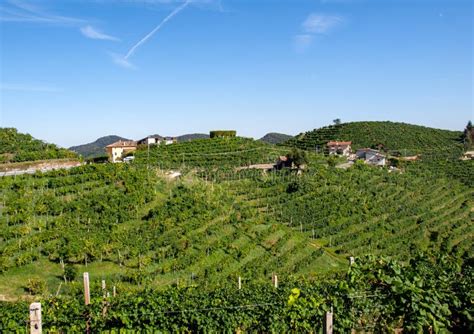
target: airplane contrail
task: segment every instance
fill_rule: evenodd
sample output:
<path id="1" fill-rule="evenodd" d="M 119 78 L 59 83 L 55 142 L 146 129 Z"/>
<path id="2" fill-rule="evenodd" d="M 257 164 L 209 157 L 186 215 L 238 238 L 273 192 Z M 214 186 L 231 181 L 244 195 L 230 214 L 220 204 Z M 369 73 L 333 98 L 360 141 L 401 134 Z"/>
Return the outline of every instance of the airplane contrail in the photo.
<path id="1" fill-rule="evenodd" d="M 191 3 L 191 0 L 188 0 L 175 9 L 168 16 L 163 19 L 161 23 L 134 45 L 132 46 L 124 58 L 124 60 L 126 60 L 132 55 L 133 55 L 136 49 L 143 44 L 150 38 L 159 30 L 160 30 L 163 25 L 181 11 Z"/>

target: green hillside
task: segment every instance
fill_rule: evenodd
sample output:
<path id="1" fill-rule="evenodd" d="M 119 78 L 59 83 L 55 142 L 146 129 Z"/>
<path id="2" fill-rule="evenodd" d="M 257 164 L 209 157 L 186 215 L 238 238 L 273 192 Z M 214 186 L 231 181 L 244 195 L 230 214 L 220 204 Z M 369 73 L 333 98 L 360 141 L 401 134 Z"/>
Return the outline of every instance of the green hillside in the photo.
<path id="1" fill-rule="evenodd" d="M 66 149 L 60 148 L 53 144 L 46 143 L 40 140 L 33 138 L 32 135 L 19 133 L 16 128 L 0 128 L 0 163 L 18 162 L 53 159 L 70 158 L 76 157 L 76 154 Z"/>
<path id="2" fill-rule="evenodd" d="M 442 151 L 442 153 L 453 152 L 459 156 L 462 149 L 462 132 L 437 129 L 421 126 L 403 123 L 389 122 L 377 122 L 357 122 L 343 123 L 339 125 L 331 125 L 300 134 L 286 143 L 287 145 L 296 146 L 303 149 L 312 150 L 324 150 L 327 142 L 332 140 L 347 141 L 352 141 L 352 146 L 354 150 L 359 148 L 372 147 L 372 148 L 379 147 L 392 151 L 400 151 L 400 153 L 408 155 L 423 152 L 434 153 Z"/>
<path id="3" fill-rule="evenodd" d="M 274 163 L 279 155 L 287 154 L 289 149 L 282 147 L 277 147 L 258 141 L 252 139 L 237 137 L 232 138 L 197 139 L 189 142 L 183 142 L 171 145 L 151 146 L 149 153 L 146 146 L 139 149 L 135 154 L 137 164 L 138 163 L 148 164 L 165 169 L 174 169 L 187 167 L 192 168 L 199 167 L 203 168 L 230 167 L 236 167 L 254 164 L 267 163 Z"/>
<path id="4" fill-rule="evenodd" d="M 20 295 L 31 277 L 38 277 L 45 281 L 50 289 L 59 284 L 62 272 L 61 263 L 73 265 L 80 271 L 87 270 L 115 281 L 133 285 L 147 282 L 155 286 L 165 286 L 180 280 L 187 281 L 192 273 L 195 284 L 217 285 L 241 275 L 256 280 L 264 280 L 269 272 L 276 271 L 284 277 L 303 275 L 308 278 L 340 270 L 345 267 L 347 255 L 386 254 L 405 261 L 420 251 L 446 252 L 464 260 L 473 256 L 473 189 L 453 180 L 438 179 L 434 183 L 431 175 L 418 175 L 414 172 L 400 174 L 363 166 L 345 170 L 329 167 L 321 161 L 309 167 L 302 177 L 287 171 L 267 173 L 256 170 L 234 172 L 227 170 L 208 170 L 204 179 L 187 173 L 182 180 L 170 182 L 158 172 L 135 165 L 94 165 L 43 174 L 0 179 L 0 195 L 3 200 L 0 221 L 0 268 L 3 278 L 0 289 L 10 296 Z"/>
<path id="5" fill-rule="evenodd" d="M 130 140 L 123 137 L 118 136 L 114 135 L 108 135 L 110 136 L 99 137 L 96 141 L 86 144 L 71 147 L 68 149 L 79 154 L 85 158 L 90 158 L 102 156 L 106 156 L 107 155 L 105 147 L 110 144 L 114 143 L 120 140 L 126 141 Z"/>

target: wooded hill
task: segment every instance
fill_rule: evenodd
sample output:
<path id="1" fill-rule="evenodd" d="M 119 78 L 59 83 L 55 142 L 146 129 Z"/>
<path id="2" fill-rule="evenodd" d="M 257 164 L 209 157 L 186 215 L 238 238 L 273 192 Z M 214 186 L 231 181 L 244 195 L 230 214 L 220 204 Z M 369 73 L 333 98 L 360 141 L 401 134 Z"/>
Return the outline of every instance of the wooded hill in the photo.
<path id="1" fill-rule="evenodd" d="M 0 128 L 0 163 L 19 162 L 54 159 L 71 158 L 77 157 L 76 154 L 70 151 L 34 138 L 28 134 L 19 133 L 16 128 Z"/>
<path id="2" fill-rule="evenodd" d="M 379 148 L 391 151 L 400 151 L 401 154 L 409 155 L 424 152 L 454 153 L 459 156 L 462 149 L 462 131 L 456 131 L 444 130 L 403 123 L 391 122 L 353 122 L 327 126 L 297 135 L 294 139 L 287 141 L 284 145 L 295 146 L 303 149 L 312 150 L 318 150 L 323 151 L 328 141 L 338 140 L 339 141 L 352 141 L 352 145 L 353 149 L 366 148 Z"/>
<path id="3" fill-rule="evenodd" d="M 79 154 L 85 158 L 90 158 L 102 156 L 106 156 L 107 155 L 105 147 L 120 140 L 126 141 L 130 140 L 123 137 L 118 136 L 114 135 L 108 135 L 110 136 L 99 137 L 96 141 L 86 144 L 75 146 L 70 147 L 69 150 L 73 151 Z"/>
<path id="4" fill-rule="evenodd" d="M 278 144 L 283 143 L 291 139 L 293 137 L 292 136 L 280 133 L 269 133 L 259 139 L 261 141 L 270 144 Z"/>

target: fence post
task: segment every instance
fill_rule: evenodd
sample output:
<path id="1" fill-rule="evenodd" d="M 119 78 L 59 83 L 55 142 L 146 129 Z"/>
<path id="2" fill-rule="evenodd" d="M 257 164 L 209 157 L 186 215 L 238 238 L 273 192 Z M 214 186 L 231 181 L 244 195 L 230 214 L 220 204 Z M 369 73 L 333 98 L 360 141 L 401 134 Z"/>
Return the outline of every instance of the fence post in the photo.
<path id="1" fill-rule="evenodd" d="M 331 312 L 326 312 L 324 322 L 324 334 L 333 334 L 333 313 Z"/>
<path id="2" fill-rule="evenodd" d="M 104 280 L 101 281 L 101 286 L 103 294 L 104 299 L 105 298 L 107 294 L 106 289 L 106 281 Z"/>
<path id="3" fill-rule="evenodd" d="M 238 289 L 241 290 L 242 286 L 241 282 L 241 278 L 239 275 L 238 280 Z"/>
<path id="4" fill-rule="evenodd" d="M 41 334 L 42 332 L 42 322 L 41 307 L 41 303 L 35 302 L 36 303 L 31 303 L 29 308 L 30 318 L 30 333 L 33 334 Z"/>
<path id="5" fill-rule="evenodd" d="M 350 267 L 351 266 L 355 263 L 355 258 L 351 256 L 349 259 L 350 263 Z"/>
<path id="6" fill-rule="evenodd" d="M 276 275 L 274 275 L 274 287 L 277 288 L 278 288 L 278 276 Z"/>
<path id="7" fill-rule="evenodd" d="M 85 305 L 89 305 L 90 303 L 90 295 L 89 280 L 89 276 L 88 272 L 84 272 L 83 274 L 84 286 L 84 291 Z"/>

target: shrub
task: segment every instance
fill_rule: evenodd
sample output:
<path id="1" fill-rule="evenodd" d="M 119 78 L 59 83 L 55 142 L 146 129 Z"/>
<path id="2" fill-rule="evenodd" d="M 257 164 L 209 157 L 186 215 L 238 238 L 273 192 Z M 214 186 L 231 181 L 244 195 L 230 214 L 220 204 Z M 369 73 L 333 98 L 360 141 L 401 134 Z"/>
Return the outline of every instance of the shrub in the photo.
<path id="1" fill-rule="evenodd" d="M 210 138 L 214 138 L 231 137 L 236 137 L 236 131 L 234 130 L 213 130 L 215 131 L 210 131 Z"/>

